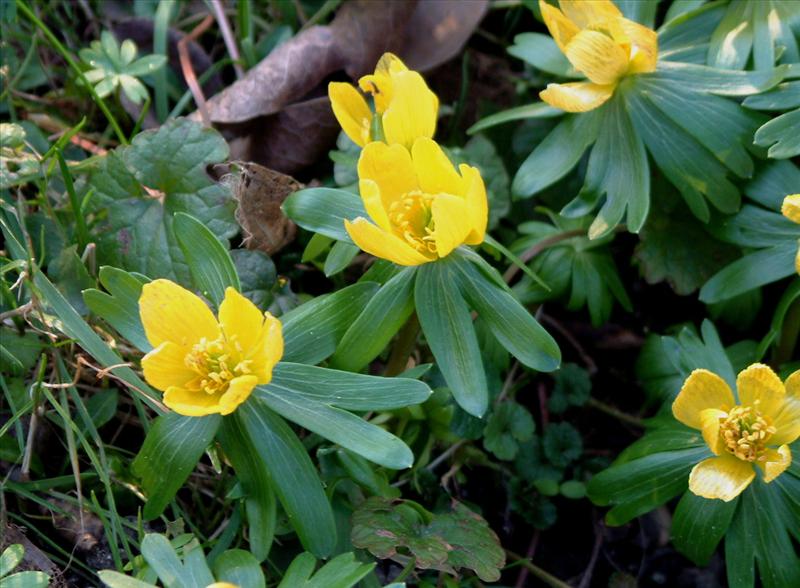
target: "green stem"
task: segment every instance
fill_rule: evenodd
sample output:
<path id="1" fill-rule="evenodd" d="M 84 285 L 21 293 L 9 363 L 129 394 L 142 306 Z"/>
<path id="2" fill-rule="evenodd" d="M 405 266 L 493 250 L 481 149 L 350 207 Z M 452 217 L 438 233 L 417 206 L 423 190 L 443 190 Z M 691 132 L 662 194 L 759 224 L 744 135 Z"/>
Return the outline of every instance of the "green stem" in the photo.
<path id="1" fill-rule="evenodd" d="M 414 569 L 416 564 L 416 557 L 411 557 L 409 561 L 398 576 L 393 579 L 393 583 L 399 584 L 405 580 L 411 573 Z"/>
<path id="2" fill-rule="evenodd" d="M 532 563 L 529 558 L 526 558 L 510 550 L 506 549 L 506 554 L 531 572 L 536 577 L 549 586 L 553 588 L 571 588 L 571 586 Z"/>
<path id="3" fill-rule="evenodd" d="M 77 251 L 78 255 L 82 254 L 90 240 L 88 229 L 83 214 L 80 202 L 74 187 L 72 176 L 61 151 L 57 151 L 56 156 L 62 175 L 66 190 L 68 194 L 71 206 L 75 219 L 75 226 L 78 249 Z"/>
<path id="4" fill-rule="evenodd" d="M 643 420 L 637 417 L 627 414 L 612 406 L 594 398 L 589 398 L 587 402 L 588 405 L 602 412 L 619 420 L 640 428 L 646 428 Z"/>
<path id="5" fill-rule="evenodd" d="M 393 348 L 385 370 L 385 375 L 389 377 L 397 375 L 405 371 L 408 360 L 415 346 L 420 326 L 416 313 L 413 313 L 401 330 Z"/>
<path id="6" fill-rule="evenodd" d="M 86 78 L 78 63 L 74 60 L 66 48 L 50 30 L 22 0 L 16 0 L 17 7 L 36 27 L 40 29 L 45 36 L 70 66 L 87 89 L 95 102 L 104 114 L 111 125 L 120 143 L 124 145 L 128 144 L 128 140 L 122 130 L 115 118 L 103 100 L 97 93 L 92 85 Z"/>
<path id="7" fill-rule="evenodd" d="M 787 362 L 792 358 L 798 339 L 800 332 L 800 299 L 796 299 L 791 305 L 784 317 L 779 339 L 773 355 L 775 365 L 780 365 Z"/>

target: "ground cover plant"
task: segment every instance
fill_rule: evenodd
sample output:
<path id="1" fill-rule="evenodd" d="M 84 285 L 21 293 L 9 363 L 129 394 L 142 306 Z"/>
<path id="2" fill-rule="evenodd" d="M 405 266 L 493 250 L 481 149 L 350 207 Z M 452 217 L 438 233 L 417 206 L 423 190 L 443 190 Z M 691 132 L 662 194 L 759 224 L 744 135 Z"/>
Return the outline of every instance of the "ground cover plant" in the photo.
<path id="1" fill-rule="evenodd" d="M 222 588 L 713 586 L 785 588 L 800 585 L 800 352 L 800 2 L 793 0 L 137 0 L 0 0 L 0 81 L 0 274 L 0 583 L 3 587 Z"/>

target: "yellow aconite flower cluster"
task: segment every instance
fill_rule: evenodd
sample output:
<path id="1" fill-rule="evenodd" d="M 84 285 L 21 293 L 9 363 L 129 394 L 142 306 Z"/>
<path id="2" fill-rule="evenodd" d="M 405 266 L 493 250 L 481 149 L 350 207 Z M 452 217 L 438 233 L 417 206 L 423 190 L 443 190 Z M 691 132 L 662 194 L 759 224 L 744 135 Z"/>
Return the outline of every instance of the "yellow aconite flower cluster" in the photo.
<path id="1" fill-rule="evenodd" d="M 752 481 L 756 476 L 755 465 L 761 470 L 765 482 L 770 483 L 789 467 L 792 457 L 789 445 L 800 436 L 800 369 L 791 374 L 784 384 L 767 365 L 753 364 L 738 374 L 736 383 L 739 399 L 738 405 L 730 388 L 724 380 L 712 372 L 702 369 L 695 370 L 687 379 L 672 406 L 674 417 L 689 427 L 700 430 L 706 443 L 715 456 L 698 463 L 690 473 L 689 488 L 695 494 L 709 499 L 734 500 Z"/>
<path id="2" fill-rule="evenodd" d="M 465 164 L 456 169 L 433 138 L 439 101 L 418 73 L 410 70 L 394 55 L 387 53 L 380 59 L 374 74 L 360 78 L 359 87 L 374 97 L 374 116 L 363 96 L 349 84 L 330 83 L 329 92 L 334 112 L 345 133 L 363 148 L 358 164 L 359 188 L 364 207 L 371 220 L 361 217 L 345 222 L 345 227 L 353 241 L 364 251 L 404 266 L 415 266 L 445 257 L 461 244 L 477 245 L 484 240 L 488 217 L 488 205 L 485 187 L 478 169 Z M 383 131 L 375 134 L 376 126 Z"/>
<path id="3" fill-rule="evenodd" d="M 263 314 L 253 303 L 232 288 L 228 288 L 219 309 L 218 321 L 201 298 L 171 281 L 160 279 L 144 285 L 139 302 L 141 319 L 148 341 L 155 347 L 141 361 L 147 383 L 164 392 L 163 401 L 172 410 L 185 416 L 202 416 L 218 413 L 224 415 L 231 413 L 248 398 L 255 386 L 270 383 L 273 368 L 283 355 L 283 341 L 280 321 L 267 312 Z"/>
<path id="4" fill-rule="evenodd" d="M 538 0 L 544 21 L 558 47 L 576 69 L 587 77 L 589 81 L 560 84 L 550 84 L 540 94 L 541 99 L 552 106 L 570 112 L 585 112 L 600 106 L 612 96 L 619 81 L 626 75 L 650 72 L 656 70 L 657 54 L 657 36 L 654 30 L 625 18 L 611 0 L 559 0 L 560 10 L 544 0 Z"/>
<path id="5" fill-rule="evenodd" d="M 373 222 L 361 217 L 345 222 L 346 229 L 353 240 L 364 251 L 404 266 L 415 266 L 444 257 L 461 244 L 480 244 L 484 239 L 488 216 L 488 206 L 484 183 L 477 169 L 463 163 L 457 172 L 438 144 L 430 139 L 422 137 L 415 141 L 410 152 L 402 146 L 374 142 L 365 146 L 358 163 L 359 189 L 366 210 Z"/>
<path id="6" fill-rule="evenodd" d="M 380 59 L 373 74 L 361 77 L 358 84 L 362 91 L 371 95 L 373 99 L 375 116 L 373 125 L 373 112 L 362 94 L 348 83 L 330 83 L 328 91 L 334 113 L 342 128 L 351 140 L 362 147 L 375 140 L 384 140 L 389 144 L 400 144 L 410 149 L 417 137 L 432 138 L 435 131 L 438 112 L 438 98 L 429 88 L 419 73 L 408 69 L 400 59 L 391 53 L 386 53 Z"/>
<path id="7" fill-rule="evenodd" d="M 785 197 L 782 206 L 782 214 L 792 222 L 800 224 L 800 194 L 793 194 Z M 800 273 L 800 246 L 795 258 L 795 268 L 799 275 Z"/>

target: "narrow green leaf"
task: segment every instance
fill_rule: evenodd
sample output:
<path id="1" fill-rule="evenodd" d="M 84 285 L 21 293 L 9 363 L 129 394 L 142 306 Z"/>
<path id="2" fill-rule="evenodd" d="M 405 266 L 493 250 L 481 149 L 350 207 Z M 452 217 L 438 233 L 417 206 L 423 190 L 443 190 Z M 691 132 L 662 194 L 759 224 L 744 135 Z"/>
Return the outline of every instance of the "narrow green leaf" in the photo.
<path id="1" fill-rule="evenodd" d="M 144 518 L 148 520 L 160 515 L 187 478 L 214 437 L 222 419 L 218 414 L 202 417 L 188 417 L 173 413 L 168 413 L 155 420 L 140 450 L 131 466 L 133 473 L 141 479 L 141 484 L 148 498 L 143 513 Z"/>
<path id="2" fill-rule="evenodd" d="M 350 412 L 315 401 L 286 387 L 273 383 L 256 389 L 255 395 L 271 409 L 285 418 L 375 463 L 393 469 L 402 469 L 410 467 L 413 463 L 413 453 L 403 441 L 381 428 L 371 424 Z"/>
<path id="3" fill-rule="evenodd" d="M 789 242 L 784 245 L 777 245 L 748 254 L 725 267 L 712 277 L 700 290 L 700 300 L 706 303 L 713 303 L 728 299 L 763 285 L 785 278 L 795 273 L 794 260 L 798 244 Z"/>
<path id="4" fill-rule="evenodd" d="M 389 378 L 351 373 L 296 363 L 282 361 L 274 367 L 272 385 L 288 388 L 310 400 L 349 410 L 362 411 L 375 411 L 391 410 L 421 403 L 427 400 L 431 393 L 430 389 L 425 383 L 409 378 Z"/>
<path id="5" fill-rule="evenodd" d="M 317 364 L 333 354 L 339 341 L 378 289 L 379 285 L 373 282 L 359 282 L 330 294 L 319 296 L 285 314 L 281 318 L 284 341 L 284 360 L 298 363 Z"/>
<path id="6" fill-rule="evenodd" d="M 198 544 L 187 553 L 186 551 L 189 547 L 184 547 L 184 567 L 186 576 L 185 581 L 191 586 L 206 587 L 214 583 L 214 579 L 205 557 L 202 547 Z"/>
<path id="7" fill-rule="evenodd" d="M 0 577 L 3 577 L 7 575 L 23 560 L 24 554 L 24 547 L 20 544 L 12 544 L 5 548 L 0 556 Z"/>
<path id="8" fill-rule="evenodd" d="M 752 94 L 757 94 L 773 87 L 783 80 L 789 71 L 786 66 L 779 66 L 772 69 L 761 71 L 742 71 L 716 68 L 693 64 L 668 61 L 659 61 L 657 72 L 648 75 L 666 80 L 680 86 L 686 90 L 710 93 L 723 96 L 746 96 Z"/>
<path id="9" fill-rule="evenodd" d="M 153 588 L 154 585 L 125 575 L 112 570 L 102 570 L 97 572 L 100 579 L 104 584 L 110 588 Z"/>
<path id="10" fill-rule="evenodd" d="M 276 522 L 276 499 L 270 483 L 269 476 L 258 456 L 255 448 L 238 419 L 223 418 L 218 437 L 223 450 L 233 466 L 245 492 L 245 507 L 249 529 L 248 536 L 252 553 L 259 562 L 267 558 L 274 538 Z"/>
<path id="11" fill-rule="evenodd" d="M 744 178 L 752 177 L 753 164 L 746 148 L 751 143 L 753 134 L 766 119 L 742 108 L 736 102 L 712 95 L 705 95 L 683 91 L 681 87 L 674 84 L 666 84 L 657 80 L 648 81 L 644 80 L 639 86 L 647 89 L 649 97 L 660 110 L 710 151 L 724 164 L 739 177 Z"/>
<path id="12" fill-rule="evenodd" d="M 108 266 L 102 266 L 99 272 L 99 280 L 108 293 L 93 289 L 83 291 L 83 297 L 86 304 L 92 312 L 104 320 L 120 334 L 140 350 L 147 353 L 153 347 L 146 338 L 138 311 L 139 307 L 138 303 L 143 284 L 149 281 L 126 271 Z"/>
<path id="13" fill-rule="evenodd" d="M 613 505 L 612 509 L 606 514 L 606 520 L 609 525 L 620 525 L 659 506 L 678 494 L 687 489 L 689 472 L 693 466 L 710 453 L 705 446 L 686 449 L 654 453 L 619 465 L 615 465 L 594 476 L 588 486 L 589 498 L 598 505 Z"/>
<path id="14" fill-rule="evenodd" d="M 512 183 L 512 194 L 521 198 L 529 197 L 558 181 L 573 169 L 589 146 L 596 140 L 599 127 L 600 118 L 595 111 L 577 115 L 567 115 L 559 125 L 552 131 L 546 137 L 523 162 L 517 172 Z"/>
<path id="15" fill-rule="evenodd" d="M 332 510 L 316 470 L 305 448 L 288 425 L 257 398 L 252 397 L 230 417 L 239 420 L 249 436 L 270 477 L 273 488 L 286 512 L 290 523 L 296 531 L 304 547 L 319 557 L 327 557 L 336 545 L 337 532 Z"/>
<path id="16" fill-rule="evenodd" d="M 344 220 L 353 220 L 358 217 L 369 218 L 358 195 L 344 190 L 325 188 L 308 188 L 294 193 L 285 200 L 282 206 L 284 213 L 301 227 L 337 240 L 352 244 L 352 241 L 345 229 Z"/>
<path id="17" fill-rule="evenodd" d="M 463 257 L 459 253 L 452 255 L 451 271 L 465 300 L 474 308 L 503 346 L 526 366 L 536 370 L 548 372 L 556 369 L 560 366 L 561 355 L 557 343 L 526 309 L 516 300 L 507 288 L 500 287 L 496 280 L 490 280 L 486 275 L 496 271 L 478 256 Z"/>
<path id="18" fill-rule="evenodd" d="M 756 110 L 773 111 L 783 111 L 800 107 L 800 81 L 793 81 L 789 82 L 783 82 L 768 92 L 761 94 L 748 97 L 742 103 L 745 107 Z"/>
<path id="19" fill-rule="evenodd" d="M 377 291 L 347 329 L 330 361 L 331 367 L 351 371 L 359 371 L 379 355 L 403 324 L 407 321 L 414 309 L 413 292 L 416 269 L 409 266 L 393 277 Z"/>
<path id="20" fill-rule="evenodd" d="M 551 118 L 560 116 L 564 114 L 562 110 L 554 108 L 542 102 L 537 102 L 513 108 L 491 115 L 479 121 L 467 130 L 468 134 L 472 135 L 492 127 L 509 122 L 517 120 L 523 120 L 533 118 Z"/>
<path id="21" fill-rule="evenodd" d="M 731 214 L 738 210 L 741 199 L 737 188 L 728 180 L 726 168 L 704 147 L 669 119 L 665 118 L 662 113 L 644 93 L 632 91 L 626 94 L 630 114 L 637 131 L 644 141 L 660 168 L 671 182 L 678 188 L 695 216 L 704 222 L 708 222 L 710 218 L 710 211 L 706 202 L 706 197 L 719 211 Z"/>
<path id="22" fill-rule="evenodd" d="M 741 70 L 745 68 L 753 45 L 753 33 L 752 10 L 755 3 L 740 1 L 730 3 L 722 20 L 711 37 L 708 55 L 708 65 L 722 69 Z"/>
<path id="23" fill-rule="evenodd" d="M 551 36 L 539 33 L 528 33 L 517 34 L 514 38 L 514 44 L 507 48 L 507 52 L 511 55 L 518 58 L 543 71 L 559 77 L 579 78 L 584 76 L 573 68 L 569 61 L 558 47 Z"/>
<path id="24" fill-rule="evenodd" d="M 738 509 L 728 530 L 725 540 L 725 555 L 729 586 L 733 588 L 750 588 L 755 585 L 756 568 L 763 588 L 781 588 L 800 585 L 800 560 L 792 543 L 791 533 L 797 534 L 798 510 L 792 511 L 789 504 L 797 501 L 797 493 L 800 489 L 800 480 L 792 474 L 790 470 L 768 485 L 757 477 L 740 496 Z M 783 494 L 780 482 L 787 484 L 788 494 Z"/>
<path id="25" fill-rule="evenodd" d="M 141 543 L 141 552 L 148 564 L 157 574 L 165 588 L 194 588 L 192 584 L 187 583 L 187 573 L 177 554 L 167 538 L 163 535 L 154 533 L 146 534 Z"/>
<path id="26" fill-rule="evenodd" d="M 218 306 L 223 301 L 226 287 L 232 287 L 239 291 L 241 287 L 234 263 L 227 249 L 205 225 L 193 217 L 185 213 L 177 213 L 173 221 L 173 228 L 177 240 L 186 259 L 195 287 L 208 299 Z"/>
<path id="27" fill-rule="evenodd" d="M 214 561 L 213 568 L 216 579 L 221 582 L 227 582 L 243 588 L 265 588 L 266 584 L 265 577 L 258 560 L 249 552 L 239 549 L 232 549 L 224 552 Z"/>
<path id="28" fill-rule="evenodd" d="M 12 574 L 11 576 L 2 578 L 2 584 L 3 588 L 46 588 L 50 582 L 50 576 L 44 572 L 38 571 L 23 571 Z"/>
<path id="29" fill-rule="evenodd" d="M 643 227 L 650 208 L 650 171 L 644 144 L 634 128 L 625 106 L 624 95 L 622 91 L 607 104 L 596 143 L 592 149 L 584 184 L 579 198 L 587 198 L 585 194 L 593 195 L 589 198 L 596 201 L 605 194 L 605 202 L 589 228 L 588 235 L 590 239 L 597 239 L 609 234 L 621 221 L 627 208 L 627 225 L 629 231 L 636 233 Z"/>
<path id="30" fill-rule="evenodd" d="M 339 241 L 334 243 L 325 261 L 324 270 L 326 277 L 330 277 L 337 274 L 347 268 L 360 251 L 359 247 L 349 243 Z"/>
<path id="31" fill-rule="evenodd" d="M 771 162 L 760 168 L 754 177 L 744 188 L 744 193 L 751 199 L 774 211 L 780 211 L 785 196 L 792 193 L 800 183 L 800 168 L 791 161 L 785 160 Z"/>
<path id="32" fill-rule="evenodd" d="M 360 563 L 352 552 L 348 552 L 339 555 L 323 565 L 315 574 L 316 560 L 311 553 L 300 554 L 293 560 L 277 588 L 351 588 L 373 570 L 375 563 Z"/>
<path id="33" fill-rule="evenodd" d="M 675 511 L 672 524 L 671 533 L 676 548 L 697 564 L 703 566 L 707 565 L 717 546 L 728 529 L 737 507 L 738 499 L 728 502 L 706 499 L 687 491 L 681 499 Z"/>
<path id="34" fill-rule="evenodd" d="M 780 116 L 768 122 L 758 129 L 755 135 L 755 144 L 764 147 L 769 147 L 768 156 L 774 159 L 785 159 L 800 154 L 800 135 L 797 131 L 800 126 L 800 108 Z"/>
<path id="35" fill-rule="evenodd" d="M 470 414 L 481 417 L 488 407 L 488 390 L 480 350 L 468 307 L 456 282 L 450 263 L 446 259 L 418 267 L 415 291 L 415 304 L 423 332 L 450 389 L 459 405 Z"/>

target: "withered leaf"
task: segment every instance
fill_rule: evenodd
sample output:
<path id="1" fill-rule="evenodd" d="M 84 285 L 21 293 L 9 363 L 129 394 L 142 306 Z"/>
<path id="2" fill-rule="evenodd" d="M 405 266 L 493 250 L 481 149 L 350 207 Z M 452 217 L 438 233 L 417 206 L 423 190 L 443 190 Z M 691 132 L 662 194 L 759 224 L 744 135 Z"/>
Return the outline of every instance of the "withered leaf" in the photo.
<path id="1" fill-rule="evenodd" d="M 256 162 L 285 173 L 295 174 L 318 160 L 335 140 L 338 127 L 327 99 L 326 83 L 341 71 L 353 80 L 371 71 L 382 53 L 390 50 L 407 59 L 410 66 L 424 71 L 449 60 L 459 52 L 486 11 L 489 0 L 427 0 L 400 2 L 393 0 L 350 0 L 342 5 L 332 22 L 326 26 L 315 26 L 301 32 L 278 47 L 241 79 L 208 101 L 207 106 L 210 120 L 230 142 L 233 158 Z"/>
<path id="2" fill-rule="evenodd" d="M 292 177 L 254 163 L 239 163 L 242 172 L 234 180 L 234 187 L 233 191 L 237 204 L 235 216 L 242 228 L 244 238 L 243 242 L 247 249 L 259 250 L 271 255 L 283 248 L 296 237 L 297 226 L 282 213 L 281 205 L 288 195 L 304 187 Z"/>

